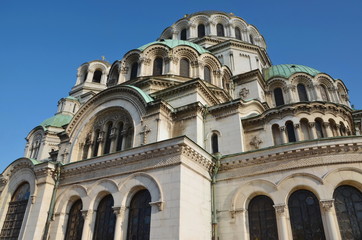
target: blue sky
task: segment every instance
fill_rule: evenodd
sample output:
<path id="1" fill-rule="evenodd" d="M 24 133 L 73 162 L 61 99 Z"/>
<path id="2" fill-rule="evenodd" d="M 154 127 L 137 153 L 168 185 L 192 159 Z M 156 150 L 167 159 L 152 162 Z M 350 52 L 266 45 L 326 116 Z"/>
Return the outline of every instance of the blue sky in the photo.
<path id="1" fill-rule="evenodd" d="M 0 96 L 0 153 L 0 173 L 10 163 L 23 155 L 25 143 L 24 139 L 31 130 L 44 120 L 55 114 L 58 100 L 67 96 L 76 79 L 76 70 L 84 62 L 99 59 L 103 56 L 111 63 L 120 58 L 128 51 L 155 40 L 164 29 L 188 13 L 206 10 L 216 10 L 231 12 L 257 27 L 267 42 L 267 50 L 273 64 L 289 63 L 307 65 L 344 81 L 350 91 L 351 103 L 358 109 L 362 109 L 362 97 L 359 92 L 362 49 L 362 1 L 353 0 L 345 1 L 308 1 L 248 1 L 234 0 L 216 1 L 212 0 L 190 1 L 64 1 L 26 1 L 0 1 L 0 65 L 2 90 Z"/>

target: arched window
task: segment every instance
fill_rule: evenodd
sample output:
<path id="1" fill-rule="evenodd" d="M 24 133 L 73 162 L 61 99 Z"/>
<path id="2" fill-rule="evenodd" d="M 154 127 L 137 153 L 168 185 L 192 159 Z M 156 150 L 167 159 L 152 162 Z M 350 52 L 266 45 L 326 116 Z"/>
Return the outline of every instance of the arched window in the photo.
<path id="1" fill-rule="evenodd" d="M 200 38 L 205 36 L 205 25 L 203 24 L 199 24 L 198 27 L 198 37 Z"/>
<path id="2" fill-rule="evenodd" d="M 155 76 L 162 75 L 163 63 L 163 59 L 159 57 L 155 58 L 155 59 L 153 63 L 153 75 Z"/>
<path id="3" fill-rule="evenodd" d="M 219 152 L 218 141 L 218 135 L 215 133 L 213 133 L 211 137 L 211 141 L 212 153 L 217 153 Z"/>
<path id="4" fill-rule="evenodd" d="M 81 210 L 82 210 L 82 202 L 79 198 L 72 206 L 69 212 L 65 238 L 67 240 L 81 240 L 84 221 Z"/>
<path id="5" fill-rule="evenodd" d="M 104 154 L 106 154 L 110 153 L 111 142 L 112 140 L 111 136 L 112 130 L 113 125 L 112 122 L 109 122 L 107 125 L 106 135 L 104 149 Z"/>
<path id="6" fill-rule="evenodd" d="M 334 197 L 335 201 L 334 203 L 340 231 L 342 238 L 347 240 L 362 239 L 362 193 L 357 189 L 351 186 L 344 185 L 337 188 L 334 193 Z"/>
<path id="7" fill-rule="evenodd" d="M 185 58 L 182 58 L 180 61 L 180 75 L 185 77 L 189 77 L 190 75 L 190 67 L 189 60 Z"/>
<path id="8" fill-rule="evenodd" d="M 124 133 L 123 132 L 123 124 L 124 126 L 123 122 L 120 122 L 118 126 L 118 137 L 117 142 L 116 151 L 122 150 L 123 138 Z"/>
<path id="9" fill-rule="evenodd" d="M 286 129 L 288 138 L 288 142 L 296 142 L 296 138 L 294 128 L 293 122 L 289 121 L 287 122 L 286 123 Z"/>
<path id="10" fill-rule="evenodd" d="M 274 92 L 274 97 L 276 106 L 284 105 L 285 104 L 284 102 L 283 93 L 281 88 L 275 88 L 273 92 Z"/>
<path id="11" fill-rule="evenodd" d="M 211 71 L 209 67 L 207 66 L 205 66 L 204 69 L 204 80 L 210 83 L 211 83 Z"/>
<path id="12" fill-rule="evenodd" d="M 225 37 L 223 36 L 225 36 L 224 31 L 224 26 L 223 25 L 219 23 L 216 27 L 217 27 L 217 36 Z"/>
<path id="13" fill-rule="evenodd" d="M 346 136 L 346 128 L 343 122 L 340 122 L 340 130 L 339 128 L 340 132 L 340 136 Z"/>
<path id="14" fill-rule="evenodd" d="M 242 40 L 241 31 L 239 27 L 236 27 L 235 30 L 235 38 L 239 40 Z"/>
<path id="15" fill-rule="evenodd" d="M 128 231 L 127 232 L 127 240 L 148 240 L 150 237 L 151 210 L 150 201 L 151 203 L 151 196 L 148 190 L 141 190 L 134 195 L 131 201 L 129 209 Z"/>
<path id="16" fill-rule="evenodd" d="M 288 205 L 291 225 L 293 235 L 293 239 L 325 239 L 324 231 L 320 212 L 320 208 L 318 200 L 313 193 L 307 190 L 299 190 L 292 193 L 288 201 Z"/>
<path id="17" fill-rule="evenodd" d="M 101 82 L 102 72 L 100 69 L 98 69 L 94 72 L 93 77 L 92 83 L 93 82 L 99 83 Z"/>
<path id="18" fill-rule="evenodd" d="M 300 122 L 300 124 L 302 136 L 301 135 L 302 139 L 300 140 L 307 140 L 311 139 L 310 133 L 309 129 L 310 129 L 308 120 L 306 119 L 302 119 Z"/>
<path id="19" fill-rule="evenodd" d="M 248 211 L 249 225 L 250 239 L 261 239 L 278 240 L 278 234 L 276 220 L 275 210 L 273 206 L 273 202 L 270 198 L 266 196 L 261 195 L 255 197 L 251 200 L 249 204 Z"/>
<path id="20" fill-rule="evenodd" d="M 87 79 L 88 75 L 87 69 L 85 72 L 84 70 L 83 77 L 83 81 L 84 83 Z"/>
<path id="21" fill-rule="evenodd" d="M 315 122 L 315 126 L 317 137 L 318 138 L 324 138 L 323 128 L 322 121 L 321 119 L 316 119 Z"/>
<path id="22" fill-rule="evenodd" d="M 38 157 L 39 152 L 41 144 L 42 136 L 41 134 L 37 134 L 34 138 L 32 142 L 31 149 L 30 158 L 37 159 Z"/>
<path id="23" fill-rule="evenodd" d="M 251 45 L 252 44 L 254 44 L 254 40 L 252 35 L 250 33 L 249 37 Z"/>
<path id="24" fill-rule="evenodd" d="M 278 145 L 282 144 L 282 142 L 279 126 L 278 124 L 274 124 L 273 126 L 272 124 L 272 131 L 274 143 L 274 145 Z"/>
<path id="25" fill-rule="evenodd" d="M 320 89 L 321 95 L 323 101 L 330 101 L 329 98 L 328 92 L 326 86 L 324 85 L 320 85 Z"/>
<path id="26" fill-rule="evenodd" d="M 82 160 L 83 159 L 87 159 L 88 157 L 89 150 L 91 143 L 91 134 L 88 134 L 84 143 L 83 150 Z"/>
<path id="27" fill-rule="evenodd" d="M 100 202 L 97 209 L 96 216 L 96 220 L 94 230 L 93 240 L 102 240 L 106 239 L 109 240 L 113 240 L 114 238 L 116 216 L 113 212 L 113 208 L 114 202 L 112 195 L 108 194 L 110 195 L 105 196 Z"/>
<path id="28" fill-rule="evenodd" d="M 30 195 L 30 186 L 28 183 L 24 183 L 18 187 L 13 195 L 9 204 L 7 213 L 0 235 L 0 239 L 4 240 L 7 239 L 18 239 L 24 216 Z"/>
<path id="29" fill-rule="evenodd" d="M 330 127 L 333 133 L 334 138 L 335 136 L 339 136 L 339 132 L 337 128 L 336 122 L 332 119 L 329 119 L 329 121 Z"/>
<path id="30" fill-rule="evenodd" d="M 130 80 L 136 78 L 137 78 L 138 70 L 138 62 L 134 62 L 131 67 Z"/>
<path id="31" fill-rule="evenodd" d="M 305 86 L 305 85 L 300 83 L 300 84 L 297 85 L 298 95 L 301 102 L 308 101 L 308 97 L 307 92 Z"/>
<path id="32" fill-rule="evenodd" d="M 94 139 L 94 144 L 93 155 L 92 153 L 93 157 L 94 157 L 98 155 L 98 151 L 100 143 L 99 144 L 100 131 L 98 128 L 95 132 Z"/>
<path id="33" fill-rule="evenodd" d="M 180 39 L 182 40 L 186 40 L 187 38 L 187 29 L 183 29 L 181 30 Z"/>

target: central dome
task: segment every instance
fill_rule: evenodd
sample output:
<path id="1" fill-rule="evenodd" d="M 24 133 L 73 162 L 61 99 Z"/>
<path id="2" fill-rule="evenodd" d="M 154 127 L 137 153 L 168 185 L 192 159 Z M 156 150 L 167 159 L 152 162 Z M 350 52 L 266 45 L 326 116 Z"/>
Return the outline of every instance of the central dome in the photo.
<path id="1" fill-rule="evenodd" d="M 279 77 L 288 78 L 295 73 L 306 73 L 312 76 L 315 76 L 321 72 L 317 70 L 307 66 L 302 65 L 290 64 L 282 64 L 280 65 L 275 65 L 263 70 L 264 79 L 267 81 L 275 77 Z"/>

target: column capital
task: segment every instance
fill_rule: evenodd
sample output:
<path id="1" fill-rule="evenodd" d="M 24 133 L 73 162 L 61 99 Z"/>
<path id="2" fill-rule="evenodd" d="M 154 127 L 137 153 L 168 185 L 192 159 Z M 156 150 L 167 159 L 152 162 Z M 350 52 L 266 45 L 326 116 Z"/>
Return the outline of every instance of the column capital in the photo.
<path id="1" fill-rule="evenodd" d="M 331 211 L 332 208 L 334 203 L 334 199 L 327 199 L 325 200 L 320 200 L 320 205 L 322 209 L 326 212 Z"/>
<path id="2" fill-rule="evenodd" d="M 112 207 L 114 214 L 117 215 L 123 216 L 124 213 L 126 209 L 126 207 L 122 206 L 115 206 L 113 207 Z"/>
<path id="3" fill-rule="evenodd" d="M 276 204 L 278 205 L 273 205 L 273 206 L 275 209 L 277 215 L 283 215 L 285 214 L 286 204 Z"/>
<path id="4" fill-rule="evenodd" d="M 96 212 L 96 210 L 88 209 L 90 210 L 81 210 L 82 215 L 85 220 L 88 216 L 89 216 Z"/>

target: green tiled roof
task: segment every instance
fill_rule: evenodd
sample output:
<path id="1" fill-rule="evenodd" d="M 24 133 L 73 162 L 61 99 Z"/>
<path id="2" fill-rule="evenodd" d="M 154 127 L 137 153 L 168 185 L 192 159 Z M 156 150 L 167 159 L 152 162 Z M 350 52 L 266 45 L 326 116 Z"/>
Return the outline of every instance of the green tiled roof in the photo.
<path id="1" fill-rule="evenodd" d="M 315 69 L 308 67 L 309 66 L 290 64 L 283 64 L 279 65 L 275 65 L 263 70 L 264 79 L 267 81 L 272 78 L 277 77 L 289 78 L 289 77 L 295 73 L 301 72 L 302 73 L 306 73 L 312 76 L 314 76 L 320 73 L 322 73 L 321 72 Z"/>
<path id="2" fill-rule="evenodd" d="M 147 103 L 154 101 L 154 99 L 144 92 L 144 91 L 137 87 L 129 85 L 124 85 L 126 86 L 134 89 L 144 98 Z"/>
<path id="3" fill-rule="evenodd" d="M 49 126 L 56 127 L 61 127 L 67 124 L 71 121 L 72 117 L 73 116 L 62 114 L 56 114 L 56 115 L 43 121 L 40 125 L 41 126 L 45 129 Z"/>
<path id="4" fill-rule="evenodd" d="M 148 47 L 155 44 L 161 44 L 167 46 L 172 49 L 173 48 L 182 45 L 190 46 L 191 47 L 198 51 L 201 54 L 206 53 L 210 53 L 209 51 L 205 49 L 201 46 L 197 44 L 187 41 L 182 40 L 178 40 L 164 39 L 165 40 L 161 40 L 149 43 L 138 48 L 138 50 L 142 51 L 146 49 Z"/>

